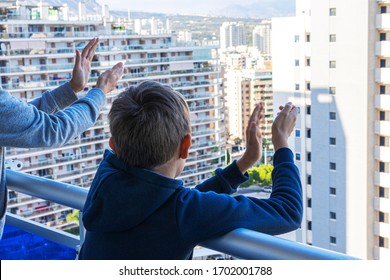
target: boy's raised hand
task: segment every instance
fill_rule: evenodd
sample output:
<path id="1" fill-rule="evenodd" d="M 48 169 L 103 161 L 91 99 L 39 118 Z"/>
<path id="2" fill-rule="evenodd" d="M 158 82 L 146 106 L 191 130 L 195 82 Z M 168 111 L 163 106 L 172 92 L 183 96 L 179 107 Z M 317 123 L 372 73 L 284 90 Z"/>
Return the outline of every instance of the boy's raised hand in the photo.
<path id="1" fill-rule="evenodd" d="M 76 50 L 76 56 L 75 63 L 72 74 L 72 77 L 70 81 L 70 85 L 74 92 L 76 93 L 84 89 L 88 82 L 90 76 L 91 64 L 99 39 L 95 38 L 90 40 L 83 50 L 81 54 L 79 50 Z"/>
<path id="2" fill-rule="evenodd" d="M 284 147 L 288 147 L 288 143 L 287 140 L 294 128 L 298 113 L 298 108 L 294 106 L 290 101 L 284 107 L 282 106 L 279 107 L 280 111 L 274 121 L 272 127 L 272 140 L 275 152 L 279 149 Z"/>
<path id="3" fill-rule="evenodd" d="M 259 102 L 256 106 L 249 120 L 247 129 L 246 130 L 246 149 L 242 157 L 236 163 L 241 172 L 244 173 L 254 165 L 261 157 L 261 151 L 262 139 L 261 130 L 259 126 L 261 122 L 264 117 L 264 111 L 263 104 Z"/>

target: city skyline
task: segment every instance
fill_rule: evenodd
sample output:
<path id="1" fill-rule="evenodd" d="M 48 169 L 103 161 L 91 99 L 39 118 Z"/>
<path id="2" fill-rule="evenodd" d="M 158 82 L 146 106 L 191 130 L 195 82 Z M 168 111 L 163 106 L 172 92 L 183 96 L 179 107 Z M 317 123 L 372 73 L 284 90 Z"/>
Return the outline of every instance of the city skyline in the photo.
<path id="1" fill-rule="evenodd" d="M 263 12 L 268 13 L 272 12 L 273 15 L 279 15 L 280 16 L 290 14 L 295 12 L 295 0 L 244 0 L 239 2 L 232 0 L 218 0 L 210 2 L 211 1 L 202 0 L 196 1 L 196 7 L 190 4 L 195 2 L 191 0 L 176 1 L 178 0 L 161 0 L 157 6 L 156 2 L 151 0 L 141 1 L 128 1 L 128 7 L 123 7 L 123 1 L 116 0 L 112 1 L 102 0 L 96 0 L 99 4 L 103 5 L 107 4 L 113 10 L 118 9 L 122 10 L 127 9 L 131 11 L 154 12 L 176 14 L 219 15 L 221 11 L 225 11 L 231 8 L 242 10 L 241 13 L 245 10 L 252 10 L 256 6 L 261 8 L 266 7 L 271 9 Z M 263 15 L 259 14 L 260 18 Z"/>

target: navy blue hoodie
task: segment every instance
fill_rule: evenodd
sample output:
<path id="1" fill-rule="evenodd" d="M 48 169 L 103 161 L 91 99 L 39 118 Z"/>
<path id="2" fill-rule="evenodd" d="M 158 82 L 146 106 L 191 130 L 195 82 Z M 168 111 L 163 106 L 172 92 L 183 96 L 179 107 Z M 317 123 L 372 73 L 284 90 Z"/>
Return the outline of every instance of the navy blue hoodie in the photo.
<path id="1" fill-rule="evenodd" d="M 111 152 L 107 150 L 97 172 L 88 195 L 83 214 L 84 225 L 87 230 L 85 240 L 78 259 L 190 259 L 194 246 L 208 239 L 220 236 L 238 228 L 246 228 L 270 234 L 280 234 L 299 228 L 302 217 L 302 193 L 299 172 L 293 161 L 293 154 L 288 148 L 281 148 L 274 154 L 273 190 L 269 199 L 260 199 L 243 196 L 229 196 L 249 177 L 240 172 L 235 162 L 224 169 L 217 169 L 213 177 L 194 188 L 185 188 L 182 181 L 165 177 L 149 170 L 128 166 Z"/>

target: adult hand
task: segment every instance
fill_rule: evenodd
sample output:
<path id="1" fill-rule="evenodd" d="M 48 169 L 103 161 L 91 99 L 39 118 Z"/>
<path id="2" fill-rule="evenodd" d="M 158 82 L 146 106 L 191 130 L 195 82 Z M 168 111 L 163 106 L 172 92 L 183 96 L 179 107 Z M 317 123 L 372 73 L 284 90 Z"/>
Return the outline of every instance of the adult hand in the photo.
<path id="1" fill-rule="evenodd" d="M 113 90 L 116 86 L 118 81 L 122 75 L 124 71 L 123 63 L 119 62 L 114 66 L 110 69 L 101 74 L 97 81 L 96 87 L 101 89 L 106 94 Z"/>
<path id="2" fill-rule="evenodd" d="M 74 92 L 76 93 L 84 89 L 88 82 L 90 74 L 91 64 L 99 39 L 95 38 L 90 40 L 83 50 L 81 54 L 79 50 L 76 50 L 76 56 L 75 63 L 72 74 L 72 77 L 70 81 L 70 85 Z"/>
<path id="3" fill-rule="evenodd" d="M 298 113 L 298 108 L 294 106 L 290 101 L 284 107 L 282 106 L 279 107 L 280 111 L 277 116 L 273 123 L 272 128 L 272 140 L 275 152 L 279 149 L 284 147 L 288 147 L 288 143 L 287 140 L 294 128 Z"/>
<path id="4" fill-rule="evenodd" d="M 256 104 L 256 106 L 249 120 L 248 125 L 246 129 L 246 149 L 242 157 L 237 161 L 237 165 L 241 172 L 244 173 L 254 165 L 261 157 L 262 134 L 261 130 L 259 126 L 261 122 L 264 117 L 264 108 L 262 103 Z"/>

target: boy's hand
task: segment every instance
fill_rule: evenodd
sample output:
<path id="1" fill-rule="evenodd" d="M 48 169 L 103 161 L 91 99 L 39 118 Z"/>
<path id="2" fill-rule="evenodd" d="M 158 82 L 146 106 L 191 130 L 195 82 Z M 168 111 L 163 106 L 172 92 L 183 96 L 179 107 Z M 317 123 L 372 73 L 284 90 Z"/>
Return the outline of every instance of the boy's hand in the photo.
<path id="1" fill-rule="evenodd" d="M 242 157 L 236 163 L 241 172 L 244 173 L 254 165 L 261 157 L 261 151 L 262 139 L 261 130 L 259 126 L 261 121 L 264 117 L 263 104 L 259 102 L 256 106 L 249 120 L 247 129 L 246 130 L 246 149 Z"/>
<path id="2" fill-rule="evenodd" d="M 116 86 L 118 81 L 122 75 L 124 71 L 123 63 L 119 62 L 114 66 L 110 69 L 101 74 L 97 81 L 96 87 L 101 89 L 106 94 L 113 90 Z"/>
<path id="3" fill-rule="evenodd" d="M 79 50 L 76 50 L 76 56 L 75 63 L 72 74 L 72 77 L 70 81 L 70 85 L 74 92 L 76 93 L 84 89 L 88 82 L 90 74 L 91 64 L 99 39 L 95 38 L 91 40 L 84 48 L 81 54 Z"/>
<path id="4" fill-rule="evenodd" d="M 282 106 L 279 107 L 280 111 L 277 116 L 273 123 L 272 128 L 272 140 L 275 152 L 279 149 L 284 147 L 288 147 L 288 143 L 287 140 L 294 128 L 298 112 L 298 109 L 289 101 L 284 107 Z"/>

